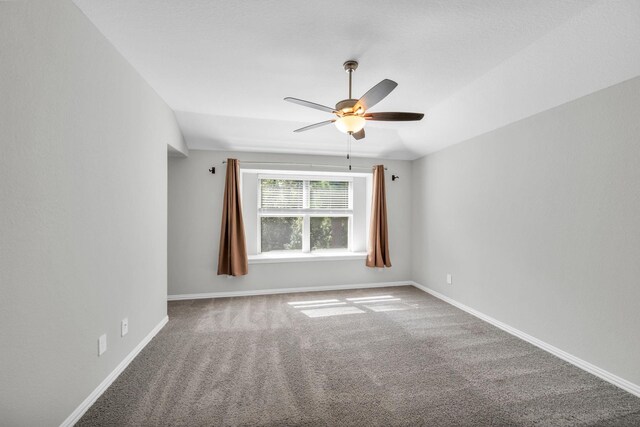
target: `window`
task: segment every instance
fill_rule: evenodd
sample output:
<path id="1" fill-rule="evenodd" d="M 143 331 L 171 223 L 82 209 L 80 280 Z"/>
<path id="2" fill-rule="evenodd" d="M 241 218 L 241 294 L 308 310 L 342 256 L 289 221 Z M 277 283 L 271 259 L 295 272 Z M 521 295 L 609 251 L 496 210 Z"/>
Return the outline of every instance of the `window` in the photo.
<path id="1" fill-rule="evenodd" d="M 351 172 L 253 169 L 243 168 L 241 172 L 242 204 L 249 264 L 292 262 L 308 262 L 341 260 L 348 261 L 365 259 L 370 218 L 372 183 L 372 173 Z"/>
<path id="2" fill-rule="evenodd" d="M 259 242 L 259 253 L 292 251 L 305 253 L 321 251 L 347 251 L 351 249 L 353 213 L 353 183 L 351 177 L 328 176 L 292 175 L 281 176 L 268 174 L 258 174 L 258 212 Z"/>

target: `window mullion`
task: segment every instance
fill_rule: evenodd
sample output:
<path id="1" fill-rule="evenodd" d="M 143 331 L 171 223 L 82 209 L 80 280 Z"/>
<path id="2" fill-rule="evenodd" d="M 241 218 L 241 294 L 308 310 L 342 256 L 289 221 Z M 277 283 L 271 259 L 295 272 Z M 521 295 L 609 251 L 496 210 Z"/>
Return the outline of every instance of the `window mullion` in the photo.
<path id="1" fill-rule="evenodd" d="M 310 217 L 308 214 L 304 214 L 303 219 L 303 228 L 302 251 L 304 253 L 308 253 L 311 251 L 310 242 Z M 303 209 L 309 209 L 310 203 L 309 184 L 309 180 L 303 180 Z"/>
<path id="2" fill-rule="evenodd" d="M 310 205 L 310 201 L 309 203 L 310 197 L 309 182 L 310 181 L 307 180 L 303 181 L 303 207 L 304 209 L 308 209 Z"/>
<path id="3" fill-rule="evenodd" d="M 307 253 L 311 252 L 310 237 L 310 215 L 306 214 L 303 217 L 303 232 L 302 247 L 302 251 L 303 253 Z"/>

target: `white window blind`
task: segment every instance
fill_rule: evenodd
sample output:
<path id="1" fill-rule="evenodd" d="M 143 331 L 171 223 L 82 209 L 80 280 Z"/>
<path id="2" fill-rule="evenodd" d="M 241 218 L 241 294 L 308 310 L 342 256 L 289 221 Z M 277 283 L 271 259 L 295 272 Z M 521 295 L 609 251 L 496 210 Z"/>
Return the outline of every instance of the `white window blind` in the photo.
<path id="1" fill-rule="evenodd" d="M 305 180 L 261 178 L 260 183 L 260 207 L 264 209 L 309 209 L 346 210 L 350 209 L 350 181 L 321 180 Z"/>
<path id="2" fill-rule="evenodd" d="M 343 181 L 309 181 L 309 207 L 312 209 L 349 209 L 349 182 Z"/>
<path id="3" fill-rule="evenodd" d="M 302 209 L 304 206 L 304 186 L 303 181 L 299 180 L 269 179 L 260 179 L 261 201 L 261 208 L 272 209 Z"/>

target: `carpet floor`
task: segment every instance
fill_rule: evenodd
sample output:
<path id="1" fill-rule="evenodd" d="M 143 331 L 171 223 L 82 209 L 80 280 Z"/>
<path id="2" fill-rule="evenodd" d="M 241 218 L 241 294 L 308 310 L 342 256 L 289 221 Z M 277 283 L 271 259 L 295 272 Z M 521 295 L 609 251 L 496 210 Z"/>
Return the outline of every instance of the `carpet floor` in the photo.
<path id="1" fill-rule="evenodd" d="M 80 420 L 77 426 L 507 426 L 526 425 L 573 426 L 640 426 L 640 399 L 411 286 L 401 287 L 169 302 L 169 322 Z"/>

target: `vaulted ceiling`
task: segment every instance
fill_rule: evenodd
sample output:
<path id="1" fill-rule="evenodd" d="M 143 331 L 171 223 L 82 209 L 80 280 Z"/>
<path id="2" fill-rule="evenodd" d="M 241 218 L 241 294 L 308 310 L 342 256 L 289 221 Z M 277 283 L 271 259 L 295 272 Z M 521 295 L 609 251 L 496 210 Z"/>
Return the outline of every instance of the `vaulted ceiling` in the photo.
<path id="1" fill-rule="evenodd" d="M 342 68 L 343 61 L 354 58 L 361 63 L 354 75 L 354 93 L 356 98 L 385 77 L 395 81 L 400 85 L 372 110 L 377 111 L 414 111 L 428 114 L 422 122 L 394 123 L 367 123 L 367 138 L 353 145 L 355 155 L 405 159 L 413 159 L 635 75 L 640 74 L 640 64 L 622 50 L 611 59 L 616 76 L 605 77 L 598 67 L 591 71 L 588 62 L 638 31 L 628 13 L 640 12 L 631 0 L 615 10 L 596 0 L 532 0 L 326 1 L 274 0 L 255 1 L 159 0 L 74 0 L 77 5 L 174 110 L 189 148 L 321 154 L 344 154 L 347 137 L 332 126 L 295 134 L 293 129 L 330 118 L 328 114 L 282 101 L 288 95 L 331 106 L 347 96 L 347 75 Z M 594 28 L 594 22 L 606 27 L 609 40 L 591 49 L 576 51 L 576 45 L 603 37 L 601 28 Z M 581 67 L 590 77 L 576 82 L 573 67 Z M 581 57 L 561 66 L 572 52 Z M 638 42 L 631 40 L 624 49 L 635 49 Z M 602 20 L 603 7 L 612 18 Z M 547 62 L 556 61 L 556 70 Z"/>

